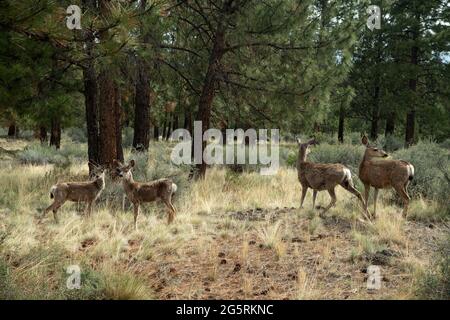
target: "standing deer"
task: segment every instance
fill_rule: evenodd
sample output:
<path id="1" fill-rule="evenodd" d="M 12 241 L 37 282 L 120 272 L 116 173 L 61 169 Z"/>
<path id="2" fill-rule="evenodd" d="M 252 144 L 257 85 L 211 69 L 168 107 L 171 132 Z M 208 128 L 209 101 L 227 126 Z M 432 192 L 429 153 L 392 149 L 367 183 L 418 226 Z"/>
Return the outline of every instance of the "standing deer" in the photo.
<path id="1" fill-rule="evenodd" d="M 327 190 L 331 198 L 330 204 L 326 207 L 322 213 L 323 214 L 336 204 L 335 186 L 340 185 L 345 189 L 356 196 L 365 205 L 361 195 L 354 187 L 350 170 L 342 164 L 327 164 L 311 163 L 306 160 L 307 156 L 310 151 L 309 146 L 318 144 L 316 140 L 314 139 L 302 144 L 298 139 L 299 151 L 299 156 L 297 162 L 298 177 L 302 187 L 301 205 L 299 206 L 302 208 L 303 204 L 308 188 L 313 189 L 313 210 L 315 207 L 316 196 L 318 191 Z"/>
<path id="2" fill-rule="evenodd" d="M 101 173 L 96 173 L 94 180 L 86 182 L 76 182 L 58 183 L 52 186 L 50 190 L 50 198 L 54 199 L 54 201 L 49 207 L 45 209 L 41 218 L 42 218 L 46 215 L 48 211 L 52 210 L 56 224 L 58 223 L 57 212 L 60 207 L 67 201 L 80 202 L 87 202 L 86 210 L 87 216 L 91 215 L 92 204 L 98 198 L 105 187 L 105 170 Z"/>
<path id="3" fill-rule="evenodd" d="M 116 171 L 118 176 L 122 178 L 122 182 L 124 190 L 130 202 L 133 202 L 134 212 L 134 228 L 137 229 L 137 218 L 139 214 L 140 204 L 146 202 L 152 202 L 161 199 L 169 210 L 168 221 L 169 225 L 173 221 L 176 211 L 172 203 L 172 195 L 176 192 L 177 188 L 176 184 L 169 179 L 160 179 L 146 183 L 135 182 L 131 171 L 135 164 L 135 160 L 130 160 L 129 165 L 124 165 L 116 160 L 114 162 L 117 167 Z"/>
<path id="4" fill-rule="evenodd" d="M 411 163 L 402 160 L 380 159 L 389 157 L 385 151 L 370 145 L 368 138 L 364 135 L 362 138 L 362 144 L 366 146 L 366 149 L 362 160 L 359 167 L 359 179 L 363 182 L 365 189 L 364 198 L 365 196 L 365 208 L 367 210 L 370 187 L 375 187 L 374 198 L 374 217 L 376 217 L 376 206 L 378 193 L 379 189 L 394 188 L 403 201 L 404 205 L 403 214 L 406 218 L 410 198 L 407 192 L 407 186 L 414 176 L 414 167 Z"/>

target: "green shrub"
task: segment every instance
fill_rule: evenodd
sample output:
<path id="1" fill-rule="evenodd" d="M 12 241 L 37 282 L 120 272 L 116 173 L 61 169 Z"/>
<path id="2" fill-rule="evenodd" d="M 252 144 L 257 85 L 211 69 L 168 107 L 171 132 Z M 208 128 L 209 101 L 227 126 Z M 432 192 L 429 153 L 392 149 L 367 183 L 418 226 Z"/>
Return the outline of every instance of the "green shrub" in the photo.
<path id="1" fill-rule="evenodd" d="M 447 138 L 447 139 L 440 143 L 439 146 L 442 148 L 450 150 L 450 138 Z"/>
<path id="2" fill-rule="evenodd" d="M 434 142 L 421 141 L 410 148 L 400 150 L 392 154 L 393 158 L 405 160 L 412 163 L 415 168 L 415 173 L 414 178 L 408 188 L 411 196 L 417 196 L 421 195 L 429 199 L 435 199 L 448 206 L 448 197 L 450 193 L 450 154 L 448 150 L 441 148 Z"/>
<path id="3" fill-rule="evenodd" d="M 29 145 L 22 151 L 18 152 L 17 157 L 22 163 L 39 165 L 48 164 L 53 164 L 61 166 L 66 166 L 75 161 L 85 161 L 87 158 L 87 154 L 86 145 L 84 144 L 69 143 L 63 144 L 61 149 L 57 150 L 53 147 L 45 145 L 41 145 L 40 143 L 34 143 Z"/>
<path id="4" fill-rule="evenodd" d="M 386 151 L 390 152 L 398 150 L 404 147 L 404 139 L 393 135 L 389 135 L 387 136 L 382 136 L 377 140 L 376 144 L 383 148 Z"/>
<path id="5" fill-rule="evenodd" d="M 72 127 L 65 130 L 64 129 L 64 133 L 74 142 L 79 143 L 87 143 L 87 133 L 85 128 Z"/>
<path id="6" fill-rule="evenodd" d="M 124 148 L 128 148 L 132 147 L 134 134 L 134 131 L 132 127 L 124 127 L 122 133 L 122 144 Z"/>
<path id="7" fill-rule="evenodd" d="M 435 257 L 432 267 L 419 279 L 417 287 L 417 296 L 422 299 L 441 300 L 450 300 L 450 235 L 441 245 Z"/>
<path id="8" fill-rule="evenodd" d="M 321 143 L 320 145 L 311 147 L 311 152 L 308 156 L 309 160 L 316 163 L 340 163 L 345 165 L 349 167 L 353 171 L 351 172 L 357 173 L 359 165 L 363 156 L 364 152 L 364 147 L 361 145 L 358 146 L 346 144 L 336 145 L 332 145 L 325 143 Z"/>

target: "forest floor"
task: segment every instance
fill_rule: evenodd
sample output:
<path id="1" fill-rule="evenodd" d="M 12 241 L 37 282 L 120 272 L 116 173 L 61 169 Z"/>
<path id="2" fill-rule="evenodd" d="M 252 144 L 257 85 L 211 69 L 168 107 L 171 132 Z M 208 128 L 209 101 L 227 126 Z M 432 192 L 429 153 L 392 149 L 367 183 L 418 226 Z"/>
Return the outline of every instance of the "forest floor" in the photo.
<path id="1" fill-rule="evenodd" d="M 337 188 L 338 204 L 324 216 L 311 208 L 311 191 L 307 196 L 303 209 L 299 209 L 300 186 L 294 168 L 281 168 L 275 176 L 262 176 L 257 173 L 234 174 L 223 168 L 210 168 L 204 181 L 191 182 L 180 189 L 175 198 L 178 214 L 173 224 L 168 226 L 164 206 L 154 203 L 145 205 L 138 221 L 138 230 L 133 230 L 132 208 L 127 204 L 124 212 L 119 205 L 123 199 L 113 199 L 107 191 L 95 207 L 92 218 L 83 217 L 83 205 L 66 203 L 60 210 L 60 223 L 56 225 L 51 214 L 39 220 L 42 209 L 51 204 L 48 189 L 58 181 L 87 179 L 87 164 L 78 161 L 56 172 L 51 164 L 35 165 L 21 164 L 15 160 L 15 155 L 3 152 L 0 156 L 0 184 L 3 190 L 0 196 L 0 283 L 0 294 L 3 298 L 60 299 L 70 298 L 167 299 L 410 299 L 415 297 L 416 281 L 429 267 L 439 245 L 450 230 L 446 222 L 414 221 L 401 217 L 401 207 L 391 201 L 390 191 L 380 192 L 377 220 L 371 222 L 361 222 L 362 210 L 356 199 L 341 188 Z M 82 288 L 76 293 L 67 291 L 65 287 L 67 276 L 65 270 L 70 265 L 80 265 L 82 272 Z M 367 287 L 367 268 L 372 265 L 380 266 L 381 289 L 372 290 Z M 433 204 L 416 198 L 411 205 L 411 211 L 430 210 Z M 23 140 L 14 145 L 0 138 L 0 147 L 10 150 L 19 150 L 27 144 Z M 328 194 L 320 191 L 316 204 L 324 207 L 329 201 Z M 121 190 L 121 185 L 108 181 L 108 189 Z"/>

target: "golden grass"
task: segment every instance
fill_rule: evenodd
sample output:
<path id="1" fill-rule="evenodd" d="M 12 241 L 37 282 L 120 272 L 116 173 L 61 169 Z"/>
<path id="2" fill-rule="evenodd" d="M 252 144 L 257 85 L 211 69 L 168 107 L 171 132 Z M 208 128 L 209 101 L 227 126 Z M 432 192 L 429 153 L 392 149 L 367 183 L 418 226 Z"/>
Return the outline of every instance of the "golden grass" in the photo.
<path id="1" fill-rule="evenodd" d="M 318 212 L 311 210 L 311 190 L 305 201 L 305 210 L 297 209 L 275 214 L 279 209 L 299 206 L 300 188 L 294 169 L 281 168 L 276 176 L 261 176 L 256 173 L 244 173 L 230 179 L 225 169 L 212 168 L 207 173 L 206 179 L 190 184 L 188 189 L 181 190 L 175 202 L 178 212 L 173 225 L 167 225 L 165 210 L 160 204 L 147 204 L 138 220 L 139 230 L 134 232 L 131 211 L 122 212 L 103 200 L 95 206 L 93 216 L 88 219 L 81 214 L 85 207 L 67 203 L 60 210 L 60 224 L 55 224 L 50 214 L 40 222 L 36 218 L 42 209 L 51 203 L 47 193 L 51 185 L 68 177 L 82 180 L 87 174 L 87 165 L 76 164 L 68 168 L 64 176 L 51 176 L 52 166 L 13 166 L 0 169 L 0 185 L 5 187 L 0 197 L 0 256 L 11 268 L 15 283 L 29 284 L 49 278 L 56 288 L 65 276 L 49 262 L 46 255 L 25 261 L 32 251 L 44 248 L 50 253 L 55 247 L 62 252 L 61 261 L 76 262 L 88 265 L 105 279 L 101 296 L 113 299 L 172 298 L 289 298 L 293 299 L 406 297 L 410 295 L 413 275 L 427 265 L 431 249 L 424 243 L 420 243 L 420 232 L 438 235 L 445 231 L 445 227 L 433 229 L 412 225 L 401 217 L 399 208 L 379 201 L 379 218 L 372 224 L 360 224 L 355 220 L 362 215 L 357 200 L 341 188 L 337 189 L 338 203 L 324 218 L 319 217 Z M 364 253 L 375 253 L 383 247 L 400 251 L 400 255 L 387 270 L 394 279 L 387 288 L 373 295 L 366 294 L 364 277 L 359 271 L 366 263 L 357 259 Z M 230 217 L 229 212 L 244 211 L 261 207 L 271 213 L 265 218 L 255 221 Z M 324 207 L 329 201 L 328 194 L 320 192 L 316 204 Z M 327 286 L 333 282 L 333 289 Z"/>

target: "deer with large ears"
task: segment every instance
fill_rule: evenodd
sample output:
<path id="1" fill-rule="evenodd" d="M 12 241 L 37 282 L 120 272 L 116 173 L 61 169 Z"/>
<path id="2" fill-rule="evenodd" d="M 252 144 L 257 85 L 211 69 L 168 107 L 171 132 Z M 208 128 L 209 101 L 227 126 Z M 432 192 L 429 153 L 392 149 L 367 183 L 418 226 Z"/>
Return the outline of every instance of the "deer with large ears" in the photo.
<path id="1" fill-rule="evenodd" d="M 41 217 L 42 218 L 52 209 L 55 221 L 58 224 L 57 210 L 67 201 L 78 202 L 87 202 L 86 211 L 88 218 L 91 214 L 92 205 L 98 198 L 105 187 L 105 172 L 102 168 L 96 167 L 94 174 L 94 178 L 92 181 L 82 182 L 70 182 L 58 183 L 52 186 L 50 190 L 50 198 L 54 199 L 54 202 L 48 207 L 44 211 Z"/>
<path id="2" fill-rule="evenodd" d="M 356 196 L 360 200 L 364 207 L 364 202 L 361 195 L 354 187 L 350 170 L 342 164 L 324 164 L 308 162 L 306 159 L 310 151 L 309 147 L 312 145 L 318 145 L 317 141 L 313 139 L 303 144 L 298 138 L 299 154 L 297 162 L 298 177 L 302 187 L 301 205 L 299 206 L 302 208 L 303 204 L 308 188 L 313 189 L 313 210 L 315 207 L 315 202 L 318 191 L 327 190 L 331 198 L 331 202 L 324 210 L 322 214 L 329 210 L 333 206 L 334 206 L 337 200 L 335 192 L 335 186 L 340 185 L 345 189 Z"/>
<path id="3" fill-rule="evenodd" d="M 362 160 L 359 167 L 359 179 L 363 182 L 365 189 L 364 195 L 367 211 L 368 200 L 370 191 L 370 187 L 374 187 L 374 217 L 376 217 L 376 206 L 378 193 L 379 189 L 394 188 L 398 194 L 402 199 L 404 204 L 403 215 L 407 217 L 408 206 L 410 198 L 407 192 L 407 186 L 414 176 L 414 167 L 411 163 L 402 160 L 382 159 L 388 157 L 388 154 L 383 150 L 369 144 L 369 141 L 365 134 L 362 138 L 362 144 L 366 146 L 366 149 Z"/>
<path id="4" fill-rule="evenodd" d="M 169 225 L 173 221 L 176 211 L 172 203 L 172 195 L 176 192 L 177 188 L 176 184 L 169 179 L 160 179 L 145 183 L 135 182 L 133 178 L 132 171 L 135 165 L 135 160 L 130 160 L 128 165 L 125 165 L 116 160 L 114 160 L 117 175 L 122 178 L 122 182 L 124 190 L 128 198 L 133 205 L 134 209 L 134 228 L 137 229 L 137 218 L 139 214 L 140 204 L 146 202 L 152 202 L 161 199 L 169 210 L 168 221 Z"/>

